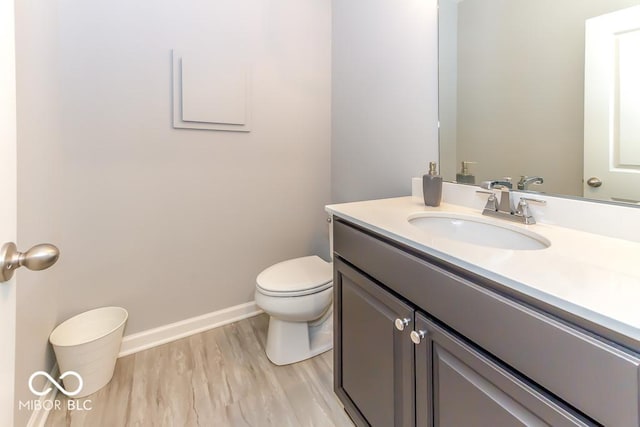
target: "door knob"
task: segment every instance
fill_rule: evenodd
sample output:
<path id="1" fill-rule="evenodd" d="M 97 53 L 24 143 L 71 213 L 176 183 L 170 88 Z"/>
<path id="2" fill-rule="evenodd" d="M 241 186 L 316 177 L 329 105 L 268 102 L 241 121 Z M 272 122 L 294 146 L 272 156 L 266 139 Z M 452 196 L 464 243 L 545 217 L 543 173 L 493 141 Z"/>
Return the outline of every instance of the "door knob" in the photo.
<path id="1" fill-rule="evenodd" d="M 39 244 L 22 253 L 18 251 L 14 242 L 9 242 L 4 244 L 0 250 L 0 282 L 5 282 L 11 279 L 16 269 L 22 266 L 35 271 L 46 269 L 55 263 L 59 257 L 59 249 L 55 246 L 51 244 Z"/>
<path id="2" fill-rule="evenodd" d="M 400 331 L 403 331 L 406 326 L 410 323 L 411 319 L 407 318 L 396 318 L 394 322 L 396 329 Z"/>
<path id="3" fill-rule="evenodd" d="M 417 331 L 412 331 L 410 335 L 410 337 L 411 341 L 415 344 L 419 344 L 426 335 L 427 331 L 421 330 Z"/>
<path id="4" fill-rule="evenodd" d="M 598 178 L 596 177 L 592 177 L 587 180 L 587 185 L 588 185 L 595 188 L 599 187 L 602 185 L 602 181 Z"/>

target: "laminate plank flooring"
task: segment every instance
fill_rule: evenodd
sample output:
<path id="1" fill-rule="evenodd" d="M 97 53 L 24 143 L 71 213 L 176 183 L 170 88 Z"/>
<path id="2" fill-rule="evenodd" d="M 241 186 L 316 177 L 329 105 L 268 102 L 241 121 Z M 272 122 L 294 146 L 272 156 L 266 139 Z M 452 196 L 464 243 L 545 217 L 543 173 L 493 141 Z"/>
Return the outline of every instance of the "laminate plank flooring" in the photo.
<path id="1" fill-rule="evenodd" d="M 68 409 L 67 398 L 60 394 L 55 398 L 61 402 L 60 409 L 52 410 L 46 422 L 46 427 L 107 427 L 150 426 L 173 427 L 192 426 L 215 427 L 259 427 L 266 426 L 352 427 L 353 425 L 333 391 L 332 376 L 333 352 L 329 351 L 312 359 L 286 366 L 274 366 L 265 355 L 266 334 L 269 316 L 263 314 L 118 359 L 113 379 L 106 387 L 94 394 L 76 401 L 76 407 L 81 407 L 86 399 L 92 400 L 87 405 L 91 410 Z"/>

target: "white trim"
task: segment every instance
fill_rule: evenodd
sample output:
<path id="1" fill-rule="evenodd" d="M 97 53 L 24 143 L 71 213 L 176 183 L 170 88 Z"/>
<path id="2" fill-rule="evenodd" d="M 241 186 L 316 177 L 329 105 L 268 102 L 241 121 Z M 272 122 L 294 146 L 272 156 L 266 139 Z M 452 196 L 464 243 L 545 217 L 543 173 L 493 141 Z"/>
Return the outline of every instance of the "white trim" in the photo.
<path id="1" fill-rule="evenodd" d="M 26 427 L 44 427 L 51 409 L 54 408 L 54 402 L 59 390 L 55 387 L 52 387 L 52 392 L 39 398 L 39 403 L 36 409 L 34 409 L 27 423 Z M 49 375 L 53 378 L 59 378 L 59 369 L 57 363 L 55 363 Z"/>
<path id="2" fill-rule="evenodd" d="M 3 196 L 3 202 L 0 208 L 0 243 L 16 241 L 17 199 L 17 169 L 16 150 L 17 146 L 16 97 L 16 37 L 15 0 L 0 0 L 0 190 Z M 0 425 L 15 425 L 15 401 L 19 396 L 15 388 L 17 307 L 16 278 L 0 284 L 0 353 L 0 376 L 2 383 L 0 389 Z M 33 346 L 32 339 L 26 339 L 29 344 Z M 26 310 L 24 301 L 21 310 Z"/>
<path id="3" fill-rule="evenodd" d="M 124 337 L 118 357 L 122 357 L 205 331 L 260 314 L 263 311 L 252 301 L 247 303 L 238 305 L 221 310 L 169 324 L 130 335 Z"/>
<path id="4" fill-rule="evenodd" d="M 130 335 L 124 337 L 118 357 L 122 357 L 211 329 L 260 314 L 263 312 L 253 301 L 246 303 L 202 315 Z M 44 408 L 52 408 L 58 392 L 57 388 L 53 387 L 52 393 L 39 398 L 40 403 L 37 409 L 33 411 L 26 427 L 44 427 L 50 411 Z M 51 377 L 58 378 L 60 373 L 56 363 L 50 373 Z M 44 404 L 48 400 L 52 404 Z"/>

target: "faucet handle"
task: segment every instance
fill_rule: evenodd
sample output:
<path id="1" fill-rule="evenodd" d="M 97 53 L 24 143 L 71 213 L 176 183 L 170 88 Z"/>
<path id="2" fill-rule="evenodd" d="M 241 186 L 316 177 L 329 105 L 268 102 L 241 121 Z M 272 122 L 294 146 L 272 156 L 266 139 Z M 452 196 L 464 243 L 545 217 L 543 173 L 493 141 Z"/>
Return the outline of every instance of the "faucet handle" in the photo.
<path id="1" fill-rule="evenodd" d="M 476 190 L 476 193 L 487 194 L 489 195 L 484 210 L 497 211 L 498 209 L 498 205 L 496 195 L 495 193 L 491 191 L 481 190 Z"/>
<path id="2" fill-rule="evenodd" d="M 526 202 L 532 202 L 536 203 L 543 204 L 543 205 L 547 203 L 546 200 L 537 199 L 533 198 L 525 197 L 520 197 L 520 202 L 518 203 L 526 204 Z"/>
<path id="3" fill-rule="evenodd" d="M 521 197 L 519 200 L 516 212 L 516 214 L 524 218 L 524 224 L 535 224 L 536 222 L 534 218 L 529 209 L 529 206 L 527 202 L 531 202 L 543 204 L 547 204 L 545 200 L 531 198 L 525 197 Z"/>

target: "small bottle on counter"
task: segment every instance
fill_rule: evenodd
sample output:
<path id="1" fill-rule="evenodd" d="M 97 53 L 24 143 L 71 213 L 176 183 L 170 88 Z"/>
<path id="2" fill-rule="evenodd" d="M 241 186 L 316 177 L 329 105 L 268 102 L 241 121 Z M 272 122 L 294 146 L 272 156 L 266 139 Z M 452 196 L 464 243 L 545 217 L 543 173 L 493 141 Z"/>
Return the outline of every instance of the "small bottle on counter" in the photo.
<path id="1" fill-rule="evenodd" d="M 436 207 L 440 205 L 442 196 L 442 177 L 437 174 L 437 166 L 436 162 L 429 162 L 429 170 L 428 174 L 423 175 L 423 189 L 424 205 L 429 206 Z"/>
<path id="2" fill-rule="evenodd" d="M 462 184 L 475 184 L 475 176 L 469 172 L 469 164 L 475 164 L 478 162 L 466 161 L 462 161 L 462 166 L 460 172 L 456 174 L 456 182 Z"/>

